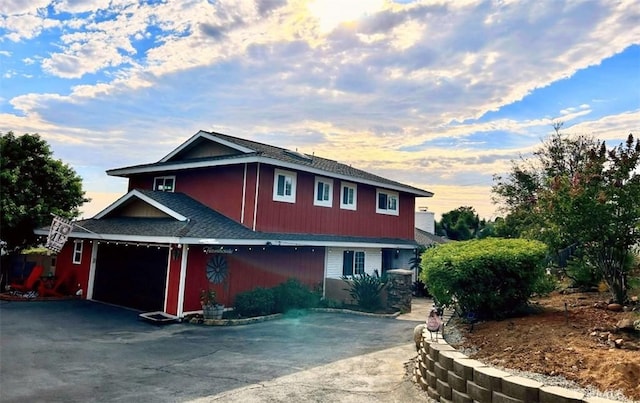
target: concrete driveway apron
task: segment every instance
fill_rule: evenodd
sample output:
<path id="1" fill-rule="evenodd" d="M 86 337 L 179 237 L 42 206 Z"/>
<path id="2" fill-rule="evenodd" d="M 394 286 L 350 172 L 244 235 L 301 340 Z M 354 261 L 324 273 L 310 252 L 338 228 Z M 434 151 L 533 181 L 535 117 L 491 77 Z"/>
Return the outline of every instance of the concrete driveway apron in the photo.
<path id="1" fill-rule="evenodd" d="M 429 401 L 406 376 L 405 365 L 416 355 L 412 339 L 414 326 L 425 317 L 414 312 L 403 320 L 334 313 L 311 313 L 243 326 L 211 327 L 187 324 L 156 326 L 138 320 L 137 312 L 87 301 L 0 302 L 0 402 L 44 401 L 49 402 L 182 402 L 186 401 L 247 402 L 295 401 L 300 402 L 386 402 Z"/>

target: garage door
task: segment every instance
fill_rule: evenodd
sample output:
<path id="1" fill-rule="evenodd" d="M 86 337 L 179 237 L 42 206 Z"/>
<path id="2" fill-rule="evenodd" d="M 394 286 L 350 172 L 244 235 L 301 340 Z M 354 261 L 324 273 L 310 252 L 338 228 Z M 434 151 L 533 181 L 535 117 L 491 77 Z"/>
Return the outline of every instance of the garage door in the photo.
<path id="1" fill-rule="evenodd" d="M 168 256 L 168 248 L 117 245 L 100 243 L 98 250 L 94 283 L 93 299 L 145 311 L 163 311 L 164 303 Z"/>

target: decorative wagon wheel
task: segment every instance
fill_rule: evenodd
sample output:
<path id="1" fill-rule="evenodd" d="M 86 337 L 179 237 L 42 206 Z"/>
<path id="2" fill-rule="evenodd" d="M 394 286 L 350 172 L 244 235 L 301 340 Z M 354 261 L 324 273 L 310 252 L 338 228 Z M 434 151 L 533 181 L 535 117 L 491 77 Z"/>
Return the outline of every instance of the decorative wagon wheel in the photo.
<path id="1" fill-rule="evenodd" d="M 224 282 L 228 274 L 228 267 L 227 262 L 224 256 L 220 255 L 213 255 L 209 260 L 206 266 L 206 276 L 210 282 L 216 284 L 220 284 Z"/>

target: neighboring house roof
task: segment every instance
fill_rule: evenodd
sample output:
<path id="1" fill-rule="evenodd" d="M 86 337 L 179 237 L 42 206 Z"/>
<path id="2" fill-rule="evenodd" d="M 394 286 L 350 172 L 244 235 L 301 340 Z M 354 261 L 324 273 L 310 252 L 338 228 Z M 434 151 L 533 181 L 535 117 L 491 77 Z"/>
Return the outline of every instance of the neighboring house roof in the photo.
<path id="1" fill-rule="evenodd" d="M 74 228 L 69 236 L 79 238 L 127 242 L 217 245 L 269 245 L 298 246 L 347 246 L 351 245 L 398 248 L 412 248 L 418 246 L 414 241 L 391 238 L 378 238 L 309 234 L 276 233 L 256 232 L 236 222 L 182 193 L 141 190 L 132 190 L 93 218 L 74 222 Z M 119 211 L 135 198 L 156 208 L 162 215 L 155 217 L 135 217 L 119 215 Z M 49 230 L 48 227 L 34 231 L 39 235 L 47 235 Z"/>
<path id="2" fill-rule="evenodd" d="M 428 247 L 433 245 L 451 242 L 451 240 L 438 236 L 417 228 L 415 228 L 415 241 L 420 245 Z"/>
<path id="3" fill-rule="evenodd" d="M 108 170 L 107 175 L 127 177 L 133 174 L 161 172 L 245 163 L 260 162 L 286 168 L 294 169 L 387 188 L 405 192 L 422 197 L 431 197 L 434 193 L 381 177 L 336 161 L 313 155 L 309 155 L 290 150 L 253 141 L 213 132 L 200 131 L 158 162 Z M 181 159 L 181 155 L 199 145 L 202 141 L 214 142 L 233 150 L 233 153 L 208 157 Z"/>

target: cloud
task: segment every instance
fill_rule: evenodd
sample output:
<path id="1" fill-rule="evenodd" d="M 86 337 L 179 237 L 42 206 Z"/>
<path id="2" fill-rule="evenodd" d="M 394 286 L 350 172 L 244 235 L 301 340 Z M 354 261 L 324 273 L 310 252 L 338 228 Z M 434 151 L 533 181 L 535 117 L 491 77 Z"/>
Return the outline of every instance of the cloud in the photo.
<path id="1" fill-rule="evenodd" d="M 28 12 L 24 14 L 8 14 L 0 13 L 0 33 L 3 29 L 6 33 L 0 39 L 5 38 L 13 42 L 19 42 L 26 39 L 34 38 L 41 34 L 43 31 L 55 28 L 61 25 L 59 21 L 41 16 L 36 12 L 32 13 Z M 18 12 L 22 11 L 21 8 Z"/>
<path id="2" fill-rule="evenodd" d="M 598 139 L 607 141 L 608 145 L 612 146 L 617 145 L 625 141 L 627 137 L 631 132 L 636 138 L 640 136 L 640 109 L 619 114 L 609 115 L 597 120 L 585 121 L 565 128 L 564 132 L 576 134 L 586 134 L 591 135 Z"/>
<path id="3" fill-rule="evenodd" d="M 24 92 L 9 98 L 10 111 L 2 109 L 2 127 L 20 132 L 40 132 L 79 166 L 92 166 L 99 172 L 119 166 L 155 161 L 199 129 L 209 129 L 328 157 L 430 190 L 455 183 L 486 190 L 492 174 L 508 168 L 509 160 L 532 150 L 550 129 L 553 118 L 565 120 L 567 129 L 591 132 L 608 139 L 637 128 L 638 112 L 604 112 L 600 102 L 582 98 L 546 109 L 545 115 L 533 111 L 499 114 L 539 90 L 569 79 L 638 42 L 640 13 L 628 2 L 595 1 L 578 3 L 460 2 L 417 1 L 406 4 L 387 2 L 355 17 L 333 14 L 323 17 L 335 19 L 328 29 L 304 2 L 279 0 L 198 2 L 60 1 L 25 6 L 25 2 L 9 1 L 0 5 L 1 40 L 46 43 L 48 47 L 33 46 L 29 53 L 10 52 L 54 84 L 54 90 L 42 89 L 34 79 Z M 451 199 L 438 193 L 434 201 Z M 50 14 L 37 10 L 52 9 Z"/>

